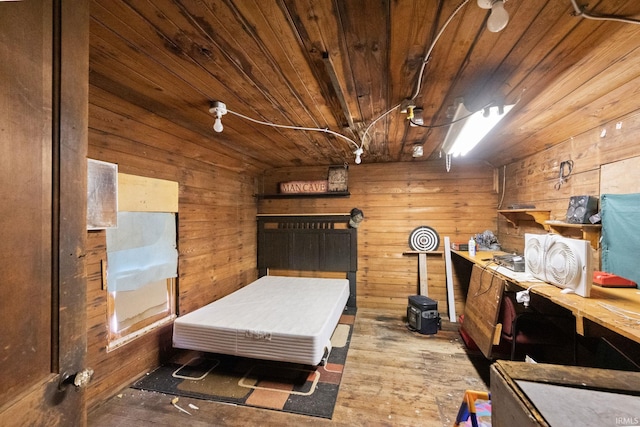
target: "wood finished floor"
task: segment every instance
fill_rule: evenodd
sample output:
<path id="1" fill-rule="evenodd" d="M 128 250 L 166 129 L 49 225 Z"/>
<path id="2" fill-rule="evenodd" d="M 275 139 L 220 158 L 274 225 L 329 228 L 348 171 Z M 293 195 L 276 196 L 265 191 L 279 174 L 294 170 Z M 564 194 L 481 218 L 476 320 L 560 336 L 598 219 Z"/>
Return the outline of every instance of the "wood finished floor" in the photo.
<path id="1" fill-rule="evenodd" d="M 190 402 L 197 406 L 198 410 L 189 409 L 192 415 L 184 414 L 170 404 L 173 396 L 127 388 L 89 413 L 88 425 L 92 427 L 131 426 L 244 426 L 256 425 L 265 426 L 300 425 L 313 426 L 453 426 L 465 389 L 487 391 L 489 363 L 480 356 L 468 355 L 457 331 L 457 325 L 443 321 L 443 329 L 434 335 L 423 335 L 408 331 L 401 316 L 370 309 L 358 309 L 352 340 L 333 418 L 329 420 L 268 410 L 228 405 L 181 397 L 178 404 L 187 410 Z"/>

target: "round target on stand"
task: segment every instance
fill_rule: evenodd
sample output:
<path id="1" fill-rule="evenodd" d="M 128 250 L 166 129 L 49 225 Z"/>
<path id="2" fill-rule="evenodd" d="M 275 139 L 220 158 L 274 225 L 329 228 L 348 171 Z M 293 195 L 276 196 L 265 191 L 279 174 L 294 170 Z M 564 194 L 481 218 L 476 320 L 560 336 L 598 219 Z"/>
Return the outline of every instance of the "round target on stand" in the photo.
<path id="1" fill-rule="evenodd" d="M 432 228 L 427 226 L 421 226 L 414 229 L 411 233 L 409 237 L 409 245 L 413 251 L 432 251 L 437 249 L 439 245 L 440 241 L 438 233 Z"/>

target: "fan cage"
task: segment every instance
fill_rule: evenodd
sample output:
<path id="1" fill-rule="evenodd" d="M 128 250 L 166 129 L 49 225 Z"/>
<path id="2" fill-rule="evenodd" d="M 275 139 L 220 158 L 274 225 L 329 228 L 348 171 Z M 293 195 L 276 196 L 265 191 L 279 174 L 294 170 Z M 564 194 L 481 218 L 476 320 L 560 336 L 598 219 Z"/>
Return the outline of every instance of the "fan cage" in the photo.
<path id="1" fill-rule="evenodd" d="M 572 249 L 566 244 L 562 242 L 555 242 L 546 253 L 545 258 L 545 270 L 548 277 L 552 282 L 560 286 L 575 289 L 578 285 L 578 281 L 580 274 L 580 263 Z"/>
<path id="2" fill-rule="evenodd" d="M 544 276 L 544 249 L 541 245 L 539 239 L 529 239 L 526 246 L 525 255 L 525 261 L 530 271 L 535 277 L 540 278 Z"/>

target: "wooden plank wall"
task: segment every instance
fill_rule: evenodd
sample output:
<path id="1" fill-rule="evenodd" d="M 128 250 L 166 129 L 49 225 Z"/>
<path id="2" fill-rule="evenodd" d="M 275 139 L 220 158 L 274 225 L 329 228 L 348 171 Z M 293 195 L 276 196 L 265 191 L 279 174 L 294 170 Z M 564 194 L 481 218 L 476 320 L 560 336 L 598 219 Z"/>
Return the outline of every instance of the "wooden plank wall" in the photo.
<path id="1" fill-rule="evenodd" d="M 600 196 L 601 166 L 636 157 L 640 154 L 638 147 L 637 136 L 640 129 L 640 112 L 637 110 L 620 118 L 606 123 L 602 126 L 585 131 L 544 151 L 507 165 L 501 171 L 501 178 L 506 170 L 506 189 L 502 209 L 514 203 L 533 203 L 538 208 L 551 210 L 551 219 L 564 220 L 570 197 L 576 195 Z M 520 222 L 519 227 L 514 227 L 499 215 L 498 220 L 498 237 L 504 247 L 521 253 L 524 248 L 524 232 L 545 233 L 544 229 L 531 221 Z M 554 187 L 558 182 L 560 162 L 570 160 L 574 162 L 573 172 L 567 181 L 558 190 Z M 619 188 L 628 188 L 631 193 L 637 188 L 634 174 L 617 174 L 617 184 Z M 594 255 L 599 260 L 599 250 Z M 573 233 L 567 237 L 579 237 Z"/>
<path id="2" fill-rule="evenodd" d="M 307 197 L 260 200 L 258 206 L 259 214 L 348 213 L 354 206 L 363 210 L 365 218 L 358 230 L 357 302 L 359 307 L 388 309 L 405 315 L 408 295 L 418 294 L 418 256 L 402 254 L 410 249 L 408 241 L 410 233 L 417 227 L 425 225 L 434 228 L 438 232 L 441 242 L 439 250 L 443 250 L 444 236 L 450 236 L 452 241 L 467 241 L 471 235 L 488 229 L 496 231 L 497 194 L 494 188 L 494 169 L 483 163 L 466 163 L 455 162 L 450 173 L 446 173 L 444 160 L 405 163 L 372 164 L 350 165 L 348 187 L 350 194 L 349 198 L 329 198 Z M 326 178 L 327 167 L 274 169 L 266 174 L 259 186 L 263 193 L 275 193 L 278 182 L 296 180 L 312 180 Z M 439 302 L 439 312 L 447 314 L 444 260 L 443 255 L 429 255 L 427 259 L 429 296 Z M 461 314 L 464 295 L 456 289 L 456 310 Z"/>
<path id="3" fill-rule="evenodd" d="M 90 90 L 89 123 L 89 157 L 118 164 L 121 173 L 169 180 L 179 182 L 178 245 L 179 254 L 178 305 L 179 313 L 185 313 L 230 293 L 256 278 L 256 203 L 254 198 L 257 166 L 246 163 L 240 156 L 234 157 L 233 152 L 220 150 L 216 143 L 122 100 L 93 85 Z M 89 408 L 110 396 L 137 376 L 158 365 L 161 359 L 171 348 L 171 327 L 164 327 L 111 352 L 107 352 L 107 292 L 103 289 L 101 263 L 106 260 L 105 231 L 88 232 L 87 260 L 88 344 L 87 365 L 96 370 L 88 392 Z"/>

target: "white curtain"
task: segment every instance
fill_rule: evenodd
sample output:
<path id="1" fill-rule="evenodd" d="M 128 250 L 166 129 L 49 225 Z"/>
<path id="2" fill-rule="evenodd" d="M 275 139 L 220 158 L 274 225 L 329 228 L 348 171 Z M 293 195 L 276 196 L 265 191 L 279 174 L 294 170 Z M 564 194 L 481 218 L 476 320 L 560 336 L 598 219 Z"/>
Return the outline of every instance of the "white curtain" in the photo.
<path id="1" fill-rule="evenodd" d="M 118 228 L 107 229 L 106 233 L 107 241 L 107 279 L 109 292 L 136 290 L 150 283 L 177 276 L 178 253 L 176 247 L 176 222 L 174 213 L 140 212 L 118 212 Z"/>

